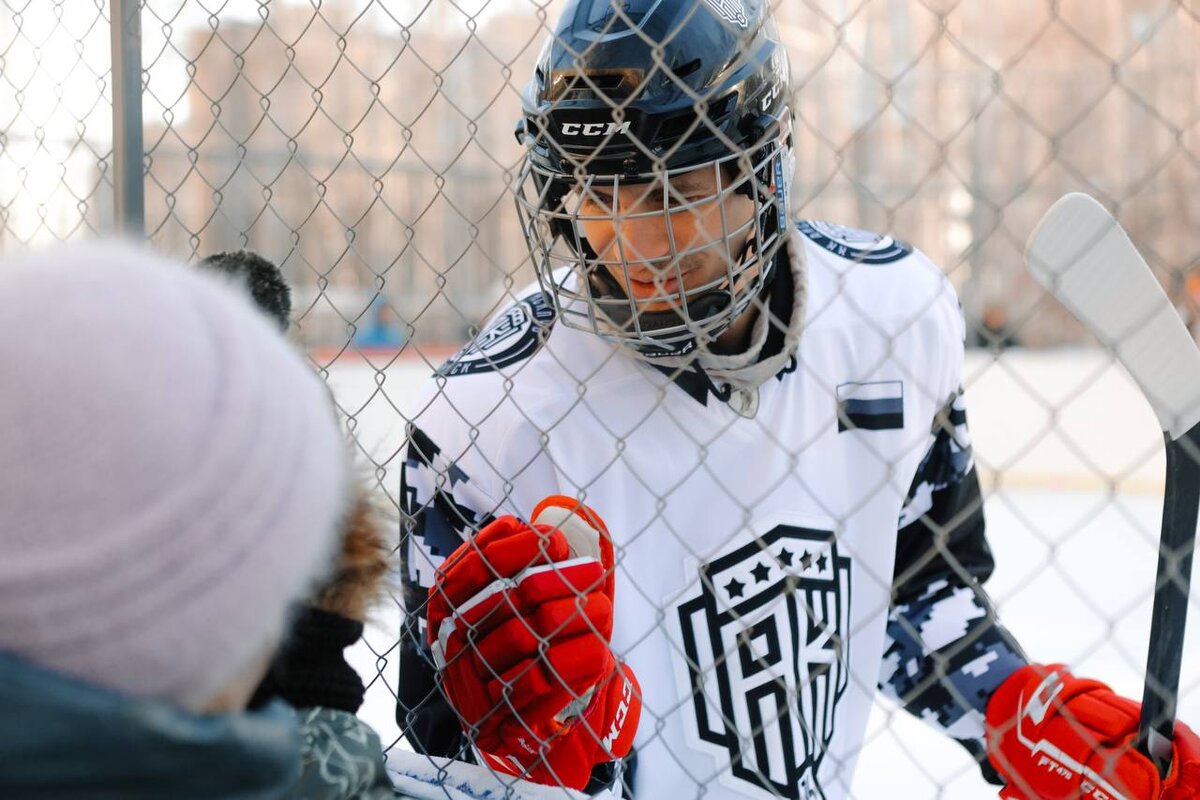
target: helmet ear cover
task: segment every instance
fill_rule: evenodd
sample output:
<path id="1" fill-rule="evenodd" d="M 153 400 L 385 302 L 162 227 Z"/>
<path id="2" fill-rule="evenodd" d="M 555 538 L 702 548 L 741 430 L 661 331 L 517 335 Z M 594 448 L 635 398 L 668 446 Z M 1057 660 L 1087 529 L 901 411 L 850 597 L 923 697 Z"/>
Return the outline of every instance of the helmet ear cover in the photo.
<path id="1" fill-rule="evenodd" d="M 793 146 L 793 136 L 790 124 L 769 115 L 762 115 L 747 125 L 747 141 L 758 143 L 747 149 L 745 159 L 749 161 L 749 153 L 778 144 L 782 145 L 775 157 L 764 162 L 755 176 L 755 180 L 743 182 L 736 187 L 735 192 L 760 201 L 765 205 L 771 202 L 771 194 L 775 195 L 774 201 L 777 207 L 778 231 L 787 227 L 787 187 L 782 183 L 789 178 L 792 167 L 790 154 Z M 729 163 L 739 170 L 743 168 L 743 156 Z M 773 129 L 777 129 L 776 136 L 783 141 L 777 142 L 767 136 Z M 756 188 L 759 192 L 756 199 L 755 192 Z M 763 233 L 773 233 L 773 229 Z M 732 179 L 737 180 L 736 174 Z"/>
<path id="2" fill-rule="evenodd" d="M 578 255 L 594 261 L 598 256 L 585 238 L 568 219 L 561 215 L 565 205 L 565 200 L 572 190 L 567 180 L 549 177 L 533 171 L 531 175 L 539 196 L 543 198 L 541 202 L 541 209 L 550 212 L 549 227 L 554 237 L 559 238 Z"/>

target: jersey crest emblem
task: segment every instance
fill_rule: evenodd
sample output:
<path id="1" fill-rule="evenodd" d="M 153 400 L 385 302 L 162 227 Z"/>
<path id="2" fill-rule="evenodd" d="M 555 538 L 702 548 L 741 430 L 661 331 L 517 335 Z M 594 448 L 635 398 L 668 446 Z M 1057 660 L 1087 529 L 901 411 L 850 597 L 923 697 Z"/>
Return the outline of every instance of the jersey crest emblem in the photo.
<path id="1" fill-rule="evenodd" d="M 698 746 L 729 766 L 720 779 L 742 794 L 754 797 L 818 800 L 826 797 L 817 775 L 834 733 L 835 707 L 847 688 L 849 673 L 850 558 L 841 556 L 833 532 L 783 524 L 699 567 L 699 592 L 677 606 L 680 637 L 684 650 L 694 715 L 684 713 Z"/>
<path id="2" fill-rule="evenodd" d="M 532 355 L 548 337 L 555 315 L 553 304 L 545 294 L 538 292 L 524 298 L 496 317 L 468 344 L 436 371 L 438 375 L 450 377 L 494 371 L 520 361 Z"/>
<path id="3" fill-rule="evenodd" d="M 893 262 L 903 258 L 911 253 L 913 249 L 910 245 L 887 235 L 881 235 L 868 231 L 816 220 L 799 220 L 798 229 L 813 242 L 830 252 L 847 260 L 858 263 L 875 264 L 884 264 Z"/>

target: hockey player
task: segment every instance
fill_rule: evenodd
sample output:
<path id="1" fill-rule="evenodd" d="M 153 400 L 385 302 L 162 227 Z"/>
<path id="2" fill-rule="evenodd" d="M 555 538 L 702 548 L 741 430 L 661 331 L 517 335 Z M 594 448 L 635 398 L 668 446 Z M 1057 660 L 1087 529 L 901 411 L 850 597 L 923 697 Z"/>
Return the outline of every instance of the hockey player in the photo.
<path id="1" fill-rule="evenodd" d="M 519 213 L 539 279 L 430 379 L 413 407 L 401 491 L 409 522 L 401 554 L 407 612 L 401 644 L 398 721 L 419 752 L 481 762 L 500 772 L 590 790 L 619 778 L 637 798 L 840 798 L 846 795 L 876 687 L 968 749 L 1006 798 L 1185 798 L 1200 791 L 1200 741 L 1179 724 L 1168 778 L 1132 746 L 1139 706 L 1058 666 L 1031 665 L 997 618 L 981 585 L 993 570 L 961 391 L 964 329 L 957 298 L 938 267 L 901 240 L 816 221 L 792 222 L 788 206 L 792 140 L 788 63 L 764 4 L 748 0 L 571 0 L 547 41 L 526 93 L 518 134 L 528 153 L 517 187 Z"/>

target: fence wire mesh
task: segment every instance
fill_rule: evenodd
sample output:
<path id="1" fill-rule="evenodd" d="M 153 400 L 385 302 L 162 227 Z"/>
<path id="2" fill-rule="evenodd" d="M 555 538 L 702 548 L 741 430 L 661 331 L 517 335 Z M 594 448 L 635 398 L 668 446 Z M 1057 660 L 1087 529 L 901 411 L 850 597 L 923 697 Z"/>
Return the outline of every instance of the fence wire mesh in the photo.
<path id="1" fill-rule="evenodd" d="M 997 568 L 988 588 L 1005 622 L 1035 661 L 1064 661 L 1138 699 L 1147 646 L 1163 469 L 1161 437 L 1140 396 L 1109 353 L 1026 276 L 1021 250 L 1038 217 L 1064 191 L 1087 191 L 1115 210 L 1189 326 L 1200 325 L 1200 7 L 1190 0 L 1019 0 L 1003 4 L 933 0 L 772 0 L 771 9 L 790 59 L 795 165 L 791 202 L 794 215 L 889 232 L 921 248 L 947 275 L 962 301 L 968 348 L 963 380 Z M 328 380 L 361 456 L 400 514 L 400 477 L 418 384 L 536 278 L 513 198 L 526 151 L 514 136 L 523 91 L 562 3 L 519 0 L 330 0 L 326 2 L 147 0 L 141 4 L 143 81 L 139 102 L 143 115 L 145 231 L 157 247 L 192 261 L 222 249 L 251 248 L 278 263 L 297 294 L 293 334 Z M 0 0 L 0 253 L 114 231 L 113 118 L 129 109 L 113 108 L 109 7 L 101 0 Z M 851 797 L 992 797 L 971 757 L 881 699 L 868 722 Z M 353 658 L 370 685 L 363 715 L 392 747 L 405 749 L 406 717 L 395 718 L 401 612 L 382 609 Z M 664 739 L 679 706 L 646 700 L 641 731 Z M 1185 665 L 1180 716 L 1200 720 L 1200 662 Z M 546 491 L 588 495 L 589 484 L 558 463 L 560 482 Z M 680 797 L 718 792 L 714 769 L 680 787 Z M 671 609 L 653 597 L 654 618 L 633 627 L 665 629 Z M 645 487 L 665 508 L 682 500 L 649 476 Z M 673 454 L 700 469 L 707 442 L 694 441 L 696 452 Z M 625 592 L 639 592 L 628 562 L 616 572 Z M 612 447 L 637 448 L 638 437 L 613 435 Z M 566 391 L 585 397 L 586 377 Z"/>

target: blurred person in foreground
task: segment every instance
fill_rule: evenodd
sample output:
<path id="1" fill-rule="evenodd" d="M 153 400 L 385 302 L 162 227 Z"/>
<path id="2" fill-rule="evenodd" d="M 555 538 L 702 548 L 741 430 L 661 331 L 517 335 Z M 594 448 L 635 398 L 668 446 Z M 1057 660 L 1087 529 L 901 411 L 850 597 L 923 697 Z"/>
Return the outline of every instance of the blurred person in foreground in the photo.
<path id="1" fill-rule="evenodd" d="M 381 525 L 380 504 L 364 484 L 358 483 L 344 524 L 334 570 L 298 607 L 285 638 L 248 705 L 258 709 L 275 697 L 300 710 L 306 726 L 305 777 L 320 789 L 323 780 L 358 786 L 375 773 L 380 759 L 377 735 L 353 715 L 363 704 L 364 687 L 360 677 L 346 659 L 343 651 L 361 638 L 369 610 L 382 598 L 390 554 Z M 246 250 L 216 252 L 198 262 L 199 269 L 218 275 L 246 292 L 260 310 L 285 334 L 290 330 L 291 290 L 279 267 L 262 255 Z M 447 795 L 447 774 L 423 758 L 419 774 L 398 774 L 395 796 L 420 800 L 443 800 Z M 516 780 L 507 782 L 515 797 L 548 797 L 546 788 Z M 463 783 L 464 773 L 458 772 L 448 785 L 455 790 Z M 470 776 L 476 783 L 491 776 L 485 770 Z M 312 734 L 314 727 L 322 733 L 320 739 Z M 309 790 L 304 796 L 321 797 Z"/>
<path id="2" fill-rule="evenodd" d="M 300 606 L 283 644 L 249 703 L 255 709 L 277 696 L 296 708 L 326 707 L 356 714 L 364 700 L 364 686 L 360 677 L 344 658 L 344 651 L 362 637 L 369 610 L 384 597 L 390 550 L 382 526 L 381 503 L 376 500 L 365 481 L 354 479 L 351 504 L 343 528 L 333 573 Z M 246 250 L 216 252 L 198 262 L 198 269 L 221 276 L 244 289 L 263 313 L 285 334 L 290 330 L 292 306 L 291 289 L 278 266 L 258 253 Z"/>
<path id="3" fill-rule="evenodd" d="M 962 391 L 964 323 L 956 295 L 937 264 L 898 238 L 791 215 L 792 95 L 787 57 L 765 3 L 754 0 L 569 0 L 549 34 L 525 93 L 518 133 L 527 157 L 513 188 L 538 279 L 428 382 L 413 404 L 401 494 L 410 523 L 401 553 L 407 615 L 402 633 L 397 719 L 416 749 L 432 756 L 479 761 L 500 774 L 591 790 L 616 784 L 636 798 L 844 798 L 848 793 L 876 689 L 963 746 L 1006 798 L 1193 798 L 1200 792 L 1200 739 L 1183 723 L 1176 727 L 1172 770 L 1165 780 L 1134 746 L 1139 705 L 1058 665 L 1033 665 L 1000 622 L 983 586 L 993 569 Z M 572 546 L 573 517 L 610 536 L 616 559 Z M 547 494 L 574 498 L 569 517 L 543 520 Z"/>
<path id="4" fill-rule="evenodd" d="M 376 757 L 377 735 L 353 715 L 362 705 L 365 691 L 361 678 L 345 659 L 345 650 L 361 638 L 368 612 L 382 597 L 390 554 L 381 525 L 380 505 L 364 484 L 357 485 L 342 533 L 335 569 L 299 606 L 285 639 L 248 704 L 257 709 L 276 697 L 301 711 L 309 731 L 320 721 L 323 739 L 306 736 L 305 773 L 309 780 L 327 780 L 329 776 L 352 785 L 373 774 L 381 756 Z M 292 308 L 290 287 L 275 263 L 250 250 L 218 252 L 199 261 L 198 267 L 235 283 L 285 335 L 289 329 Z M 418 775 L 397 775 L 396 797 L 441 800 L 446 797 L 446 773 L 427 768 Z M 509 786 L 526 798 L 546 789 L 514 780 Z M 337 760 L 334 770 L 318 759 Z"/>
<path id="5" fill-rule="evenodd" d="M 329 569 L 346 510 L 348 481 L 344 448 L 322 384 L 278 333 L 239 293 L 213 279 L 128 246 L 92 244 L 0 261 L 0 357 L 6 368 L 0 396 L 0 782 L 0 797 L 391 798 L 377 741 L 363 743 L 377 767 L 345 780 L 340 713 L 321 709 L 301 715 L 280 702 L 246 713 L 246 704 L 268 668 L 288 622 L 289 605 L 308 594 Z M 72 327 L 45 324 L 46 308 L 71 319 Z"/>

